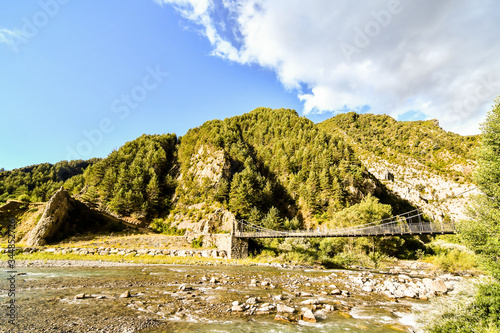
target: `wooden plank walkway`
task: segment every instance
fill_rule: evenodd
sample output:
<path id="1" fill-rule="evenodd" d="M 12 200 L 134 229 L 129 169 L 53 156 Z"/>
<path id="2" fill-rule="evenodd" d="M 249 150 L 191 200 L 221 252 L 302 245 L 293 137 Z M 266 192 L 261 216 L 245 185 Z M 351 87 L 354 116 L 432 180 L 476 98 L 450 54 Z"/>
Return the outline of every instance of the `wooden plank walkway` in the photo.
<path id="1" fill-rule="evenodd" d="M 390 236 L 436 234 L 452 234 L 456 233 L 455 227 L 453 223 L 437 223 L 431 222 L 409 223 L 394 223 L 366 226 L 321 231 L 315 230 L 301 230 L 279 231 L 262 229 L 258 231 L 242 231 L 234 230 L 233 235 L 237 238 L 311 238 L 340 237 L 377 237 Z"/>

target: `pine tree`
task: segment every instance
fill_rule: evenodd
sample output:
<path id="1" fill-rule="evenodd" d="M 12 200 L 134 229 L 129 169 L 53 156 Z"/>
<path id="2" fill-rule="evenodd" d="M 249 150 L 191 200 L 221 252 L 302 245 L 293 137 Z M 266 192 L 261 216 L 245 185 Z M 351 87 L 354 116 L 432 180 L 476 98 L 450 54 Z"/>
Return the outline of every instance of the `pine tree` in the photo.
<path id="1" fill-rule="evenodd" d="M 275 230 L 279 230 L 282 227 L 283 221 L 279 215 L 279 213 L 278 209 L 273 206 L 266 215 L 262 221 L 262 225 L 266 228 Z"/>
<path id="2" fill-rule="evenodd" d="M 158 203 L 159 203 L 160 193 L 158 178 L 157 177 L 154 173 L 146 187 L 147 202 L 148 201 L 152 207 L 157 207 Z"/>

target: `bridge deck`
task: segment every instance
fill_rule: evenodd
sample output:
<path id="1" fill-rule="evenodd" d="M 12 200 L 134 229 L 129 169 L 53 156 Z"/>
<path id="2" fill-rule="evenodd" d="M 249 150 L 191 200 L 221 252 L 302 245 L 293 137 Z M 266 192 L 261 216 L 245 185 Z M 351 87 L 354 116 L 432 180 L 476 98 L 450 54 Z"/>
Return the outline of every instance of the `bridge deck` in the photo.
<path id="1" fill-rule="evenodd" d="M 381 225 L 359 228 L 349 228 L 321 231 L 311 230 L 313 231 L 305 230 L 277 231 L 270 230 L 264 231 L 234 231 L 234 237 L 239 238 L 315 238 L 338 237 L 373 237 L 411 235 L 438 234 L 452 234 L 456 233 L 454 225 L 452 224 L 418 223 L 412 224 L 399 224 Z"/>

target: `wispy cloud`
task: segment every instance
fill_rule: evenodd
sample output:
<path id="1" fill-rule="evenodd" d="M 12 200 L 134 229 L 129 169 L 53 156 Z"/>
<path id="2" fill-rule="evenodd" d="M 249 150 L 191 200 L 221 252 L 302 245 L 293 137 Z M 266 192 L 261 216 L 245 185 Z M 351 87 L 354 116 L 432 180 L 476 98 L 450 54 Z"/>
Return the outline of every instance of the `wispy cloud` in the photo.
<path id="1" fill-rule="evenodd" d="M 3 28 L 0 27 L 0 44 L 6 44 L 6 45 L 15 49 L 17 42 L 20 38 L 24 38 L 22 33 L 18 30 L 14 30 Z"/>
<path id="2" fill-rule="evenodd" d="M 304 113 L 344 112 L 370 105 L 370 112 L 387 114 L 397 117 L 411 110 L 420 112 L 428 118 L 438 118 L 445 129 L 465 134 L 475 133 L 496 95 L 500 94 L 500 45 L 497 40 L 500 23 L 494 14 L 500 12 L 500 3 L 493 0 L 483 1 L 479 7 L 473 0 L 461 0 L 453 2 L 394 0 L 327 1 L 273 0 L 154 0 L 158 3 L 173 5 L 185 18 L 200 26 L 212 45 L 214 55 L 243 64 L 256 64 L 273 70 L 286 88 L 296 91 L 298 97 L 304 104 Z M 221 13 L 226 13 L 224 25 L 219 24 Z M 233 36 L 228 36 L 227 31 L 232 32 Z M 223 32 L 221 26 L 227 27 Z"/>
<path id="3" fill-rule="evenodd" d="M 240 62 L 237 49 L 228 41 L 221 37 L 217 31 L 217 25 L 212 19 L 211 14 L 213 13 L 214 5 L 211 0 L 153 0 L 160 5 L 167 4 L 172 5 L 176 10 L 180 12 L 182 16 L 201 26 L 203 29 L 203 33 L 214 47 L 213 53 L 211 54 L 218 56 L 234 61 Z"/>

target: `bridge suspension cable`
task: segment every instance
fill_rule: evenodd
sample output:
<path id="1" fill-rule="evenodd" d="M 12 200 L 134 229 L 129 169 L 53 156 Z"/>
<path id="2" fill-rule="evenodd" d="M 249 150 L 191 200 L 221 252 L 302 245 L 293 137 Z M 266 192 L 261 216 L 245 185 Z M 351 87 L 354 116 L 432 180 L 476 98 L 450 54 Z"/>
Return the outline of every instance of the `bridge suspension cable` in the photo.
<path id="1" fill-rule="evenodd" d="M 292 237 L 355 237 L 370 236 L 401 235 L 447 233 L 455 233 L 454 223 L 442 223 L 438 226 L 430 222 L 424 222 L 422 218 L 423 213 L 418 209 L 417 209 L 388 218 L 360 225 L 326 230 L 273 230 L 249 222 L 245 220 L 238 221 L 237 230 L 235 230 L 235 236 L 245 238 L 269 238 Z"/>

